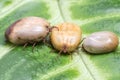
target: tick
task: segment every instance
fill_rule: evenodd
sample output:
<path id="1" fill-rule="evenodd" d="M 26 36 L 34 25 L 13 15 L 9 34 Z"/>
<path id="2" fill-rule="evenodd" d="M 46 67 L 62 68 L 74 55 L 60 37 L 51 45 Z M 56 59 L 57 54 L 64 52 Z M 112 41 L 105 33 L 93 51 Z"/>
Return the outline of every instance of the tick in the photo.
<path id="1" fill-rule="evenodd" d="M 49 26 L 50 26 L 49 22 L 42 18 L 38 17 L 25 17 L 27 18 L 23 18 L 19 20 L 18 20 L 15 22 L 9 27 L 8 28 L 5 33 L 5 36 L 6 40 L 7 40 L 12 43 L 18 45 L 24 45 L 22 44 L 27 45 L 29 43 L 35 45 L 36 43 L 41 41 L 42 40 L 48 35 L 49 31 Z"/>
<path id="2" fill-rule="evenodd" d="M 83 47 L 87 52 L 95 54 L 106 53 L 113 51 L 116 49 L 119 43 L 119 41 L 117 35 L 115 33 L 108 31 L 100 31 L 102 32 L 97 32 L 93 33 L 89 36 L 84 39 L 83 43 Z"/>
<path id="3" fill-rule="evenodd" d="M 82 37 L 82 33 L 80 27 L 78 25 L 71 23 L 69 23 L 65 22 L 67 23 L 62 23 L 55 26 L 56 27 L 51 30 L 51 35 L 50 36 L 51 42 L 54 48 L 58 50 L 59 51 L 61 51 L 59 53 L 63 52 L 64 53 L 68 53 L 74 51 L 78 46 L 80 42 Z"/>

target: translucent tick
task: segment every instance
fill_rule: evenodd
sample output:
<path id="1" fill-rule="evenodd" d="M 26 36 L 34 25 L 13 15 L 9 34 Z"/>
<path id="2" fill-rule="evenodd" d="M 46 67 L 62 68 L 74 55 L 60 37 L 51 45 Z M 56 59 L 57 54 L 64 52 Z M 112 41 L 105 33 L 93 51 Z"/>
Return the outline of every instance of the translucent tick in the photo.
<path id="1" fill-rule="evenodd" d="M 110 52 L 116 49 L 119 43 L 118 37 L 116 36 L 117 35 L 112 32 L 106 31 L 102 31 L 100 32 L 96 32 L 91 34 L 91 35 L 84 39 L 83 43 L 83 47 L 87 52 L 97 54 Z"/>
<path id="2" fill-rule="evenodd" d="M 81 40 L 82 34 L 80 27 L 74 24 L 70 23 L 63 23 L 61 24 L 60 24 L 56 26 L 54 26 L 56 27 L 52 29 L 50 37 L 51 37 L 51 41 L 53 46 L 55 46 L 53 47 L 61 52 L 59 53 L 63 52 L 66 53 L 67 52 L 71 52 L 75 50 L 78 46 Z"/>

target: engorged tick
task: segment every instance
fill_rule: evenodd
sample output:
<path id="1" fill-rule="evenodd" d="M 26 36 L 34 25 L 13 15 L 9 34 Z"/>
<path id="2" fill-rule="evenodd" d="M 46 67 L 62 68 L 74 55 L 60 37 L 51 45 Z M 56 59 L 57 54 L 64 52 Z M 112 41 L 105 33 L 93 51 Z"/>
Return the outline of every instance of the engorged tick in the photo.
<path id="1" fill-rule="evenodd" d="M 50 36 L 52 44 L 54 48 L 60 51 L 61 54 L 61 52 L 68 53 L 74 51 L 78 46 L 81 41 L 82 35 L 82 33 L 80 27 L 75 24 L 71 23 L 66 23 L 68 22 L 60 24 L 56 26 L 55 27 L 57 28 L 53 28 L 51 31 L 51 35 Z"/>
<path id="2" fill-rule="evenodd" d="M 84 39 L 83 44 L 83 46 L 84 50 L 90 53 L 96 54 L 107 53 L 115 50 L 117 47 L 119 43 L 119 41 L 117 35 L 112 32 L 108 31 L 99 31 L 101 32 L 97 32 L 93 33 Z"/>
<path id="3" fill-rule="evenodd" d="M 50 26 L 49 22 L 42 18 L 38 17 L 25 17 L 27 18 L 23 18 L 19 20 L 18 20 L 15 22 L 9 27 L 8 28 L 5 33 L 5 36 L 6 40 L 7 40 L 12 43 L 18 45 L 24 45 L 26 46 L 28 44 L 33 44 L 33 46 L 38 42 L 40 42 L 42 40 L 48 35 L 49 31 L 49 26 Z"/>

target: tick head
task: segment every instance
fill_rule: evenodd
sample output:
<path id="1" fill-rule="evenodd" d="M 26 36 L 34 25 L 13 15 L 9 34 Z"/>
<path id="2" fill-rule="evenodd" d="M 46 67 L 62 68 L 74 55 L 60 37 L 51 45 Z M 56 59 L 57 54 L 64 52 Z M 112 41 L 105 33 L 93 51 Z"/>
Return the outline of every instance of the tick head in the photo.
<path id="1" fill-rule="evenodd" d="M 66 45 L 66 43 L 63 47 L 63 52 L 66 53 L 67 52 L 67 48 L 68 48 Z"/>

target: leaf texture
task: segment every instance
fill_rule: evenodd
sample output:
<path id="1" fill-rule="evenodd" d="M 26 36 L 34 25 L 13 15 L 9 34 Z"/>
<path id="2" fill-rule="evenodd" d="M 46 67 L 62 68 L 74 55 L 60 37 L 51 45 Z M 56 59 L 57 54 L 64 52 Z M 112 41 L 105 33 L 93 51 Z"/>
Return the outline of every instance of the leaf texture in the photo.
<path id="1" fill-rule="evenodd" d="M 108 30 L 106 31 L 111 31 L 115 33 L 119 36 L 120 36 L 120 0 L 0 0 L 0 54 L 0 80 L 119 80 L 120 78 L 120 45 L 114 52 L 110 52 L 109 54 L 96 55 L 92 55 L 79 49 L 72 54 L 73 58 L 72 60 L 69 55 L 58 55 L 58 52 L 51 52 L 51 50 L 55 50 L 53 48 L 49 47 L 42 43 L 42 42 L 37 45 L 36 46 L 33 52 L 32 51 L 32 47 L 31 45 L 27 46 L 23 51 L 23 46 L 17 46 L 7 42 L 5 42 L 4 33 L 7 28 L 8 27 L 14 22 L 19 19 L 22 18 L 29 16 L 35 16 L 42 17 L 48 20 L 51 24 L 51 26 L 64 22 L 70 22 L 78 24 L 81 28 L 82 29 L 83 37 L 85 37 L 94 32 Z"/>

